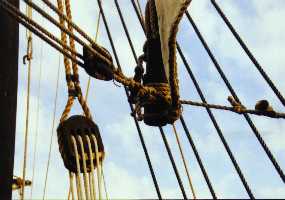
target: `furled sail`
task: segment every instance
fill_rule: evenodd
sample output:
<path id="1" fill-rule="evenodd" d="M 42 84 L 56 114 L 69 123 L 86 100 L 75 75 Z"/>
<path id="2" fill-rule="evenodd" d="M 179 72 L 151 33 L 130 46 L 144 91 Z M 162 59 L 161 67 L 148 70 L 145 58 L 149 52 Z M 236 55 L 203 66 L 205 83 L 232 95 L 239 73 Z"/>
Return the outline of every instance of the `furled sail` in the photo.
<path id="1" fill-rule="evenodd" d="M 175 43 L 176 35 L 178 29 L 178 25 L 184 13 L 188 6 L 191 1 L 189 0 L 155 0 L 156 9 L 158 18 L 159 31 L 161 44 L 161 48 L 164 66 L 166 75 L 169 81 L 169 71 L 173 64 L 169 62 L 170 55 L 171 51 L 176 52 L 174 48 L 168 44 Z"/>

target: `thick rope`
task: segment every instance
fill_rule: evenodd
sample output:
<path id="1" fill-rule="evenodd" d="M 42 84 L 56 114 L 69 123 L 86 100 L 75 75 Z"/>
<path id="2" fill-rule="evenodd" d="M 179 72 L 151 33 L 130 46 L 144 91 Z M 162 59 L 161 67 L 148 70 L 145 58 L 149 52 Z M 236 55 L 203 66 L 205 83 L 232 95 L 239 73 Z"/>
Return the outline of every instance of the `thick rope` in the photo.
<path id="1" fill-rule="evenodd" d="M 149 101 L 154 101 L 157 99 L 152 97 L 154 93 L 156 95 L 161 99 L 165 99 L 163 100 L 170 103 L 170 97 L 169 95 L 165 96 L 164 94 L 168 94 L 170 92 L 164 91 L 156 91 L 156 88 L 142 86 L 141 84 L 136 82 L 131 79 L 124 76 L 120 71 L 121 70 L 117 70 L 115 71 L 114 72 L 115 80 L 130 88 L 137 88 L 142 91 L 140 92 L 139 93 L 141 98 L 145 98 L 147 95 L 149 99 Z M 29 25 L 30 21 L 28 21 L 28 23 L 18 18 L 20 17 L 17 16 L 21 14 L 13 8 L 13 11 L 9 10 L 8 12 L 19 21 L 19 22 L 28 27 L 40 37 L 62 53 L 63 53 L 66 59 L 64 60 L 70 59 L 76 62 L 80 65 L 83 66 L 83 64 L 78 61 L 74 59 L 74 57 L 67 53 L 65 48 L 66 48 L 72 52 L 70 53 L 75 53 L 75 51 L 72 51 L 70 47 L 67 46 L 66 41 L 65 29 L 61 33 L 63 39 L 63 35 L 65 35 L 65 38 L 59 43 L 62 45 L 63 49 L 60 48 L 54 44 L 35 29 L 31 26 Z M 66 107 L 62 115 L 61 122 L 65 120 L 67 118 L 73 103 L 73 98 L 75 97 L 69 97 Z M 90 112 L 84 99 L 80 94 L 78 99 L 85 113 L 90 113 Z M 69 91 L 74 91 L 75 89 L 73 84 L 72 81 L 67 80 Z M 71 72 L 70 65 L 66 67 L 67 75 L 67 77 L 72 77 Z M 1 2 L 6 5 L 6 4 L 10 6 L 8 2 L 5 1 Z M 65 66 L 68 61 L 66 62 L 65 60 Z M 81 90 L 79 90 L 79 93 L 81 93 Z M 91 117 L 88 114 L 87 117 Z M 34 22 L 31 23 L 35 24 Z M 26 20 L 24 17 L 23 18 Z M 38 24 L 37 27 L 39 26 Z"/>
<path id="2" fill-rule="evenodd" d="M 65 108 L 62 114 L 60 121 L 61 122 L 67 119 L 69 113 L 71 109 L 71 107 L 73 103 L 74 99 L 73 97 L 69 97 Z M 67 57 L 65 55 L 64 58 L 64 62 L 66 77 L 69 76 L 71 76 L 71 70 L 70 63 Z M 67 86 L 69 91 L 72 90 L 74 90 L 74 85 L 70 79 L 66 78 Z M 67 39 L 66 35 L 62 30 L 61 32 L 61 39 L 64 45 L 68 44 L 67 43 Z M 61 13 L 65 12 L 63 10 L 63 5 L 62 0 L 57 0 L 57 4 L 59 9 L 61 12 Z M 60 15 L 59 17 L 60 23 L 64 28 L 65 26 L 65 24 L 63 19 Z"/>
<path id="3" fill-rule="evenodd" d="M 174 131 L 176 139 L 179 149 L 180 153 L 183 163 L 185 171 L 187 175 L 188 180 L 191 192 L 192 192 L 193 198 L 194 199 L 196 199 L 196 195 L 193 184 L 191 178 L 188 167 L 186 161 L 183 151 L 182 144 L 181 146 L 180 140 L 175 126 L 173 123 L 172 128 L 173 126 L 173 131 Z"/>
<path id="4" fill-rule="evenodd" d="M 34 21 L 28 18 L 15 7 L 8 2 L 4 0 L 5 1 L 0 1 L 0 4 L 4 10 L 6 10 L 8 14 L 12 17 L 19 23 L 26 27 L 26 28 L 30 30 L 36 35 L 46 42 L 52 47 L 54 48 L 65 56 L 77 63 L 78 65 L 83 66 L 85 65 L 80 61 L 78 60 L 73 60 L 72 56 L 63 48 L 56 44 L 59 41 L 60 44 L 68 49 L 71 49 L 68 47 L 63 45 L 60 40 L 59 40 L 49 32 L 42 27 Z M 78 57 L 82 57 L 81 55 L 77 53 Z M 38 30 L 37 27 L 41 27 Z M 43 30 L 43 32 L 40 31 Z M 35 25 L 34 27 L 32 26 Z"/>
<path id="5" fill-rule="evenodd" d="M 86 164 L 86 158 L 87 156 L 85 154 L 83 142 L 82 137 L 79 135 L 77 135 L 78 140 L 80 145 L 81 153 L 81 159 L 83 163 L 83 172 L 84 186 L 86 199 L 90 199 L 89 186 L 90 188 L 89 184 Z"/>
<path id="6" fill-rule="evenodd" d="M 45 199 L 46 192 L 47 188 L 47 184 L 49 169 L 51 157 L 51 153 L 53 141 L 55 124 L 57 107 L 58 95 L 59 85 L 60 69 L 61 63 L 60 65 L 61 58 L 60 60 L 61 56 L 60 54 L 59 57 L 58 64 L 57 75 L 56 88 L 56 92 L 54 102 L 54 107 L 53 114 L 52 125 L 50 141 L 49 148 L 48 159 L 46 169 L 44 185 L 43 195 L 43 199 Z"/>

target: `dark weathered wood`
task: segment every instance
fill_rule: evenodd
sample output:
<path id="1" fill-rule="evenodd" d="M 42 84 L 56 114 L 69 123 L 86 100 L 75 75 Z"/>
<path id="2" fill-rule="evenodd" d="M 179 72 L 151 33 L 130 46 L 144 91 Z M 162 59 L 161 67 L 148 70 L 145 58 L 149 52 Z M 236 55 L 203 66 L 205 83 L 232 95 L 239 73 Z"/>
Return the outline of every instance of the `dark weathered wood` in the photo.
<path id="1" fill-rule="evenodd" d="M 12 19 L 0 8 L 0 199 L 11 199 L 12 191 L 12 184 L 13 172 L 14 158 L 15 136 L 17 101 L 17 94 L 18 72 L 18 61 L 19 25 Z M 9 0 L 12 4 L 18 7 L 19 5 L 19 0 Z"/>

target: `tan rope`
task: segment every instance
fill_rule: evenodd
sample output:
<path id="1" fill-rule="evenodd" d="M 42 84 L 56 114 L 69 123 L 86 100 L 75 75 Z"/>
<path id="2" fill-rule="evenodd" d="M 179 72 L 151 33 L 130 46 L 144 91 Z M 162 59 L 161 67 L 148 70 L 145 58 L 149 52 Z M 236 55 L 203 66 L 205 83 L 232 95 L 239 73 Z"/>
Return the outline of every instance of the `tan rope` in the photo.
<path id="1" fill-rule="evenodd" d="M 74 189 L 73 185 L 74 175 L 72 172 L 69 172 L 69 184 L 70 182 L 69 192 L 68 197 L 69 195 L 68 200 L 70 199 L 70 195 L 71 193 L 72 200 L 74 200 L 75 199 L 74 194 Z"/>
<path id="2" fill-rule="evenodd" d="M 32 34 L 31 32 L 27 30 L 26 32 L 27 44 L 27 49 L 26 56 L 24 56 L 24 59 L 27 58 L 28 62 L 28 71 L 27 90 L 27 95 L 26 100 L 27 98 L 26 109 L 26 119 L 25 126 L 24 145 L 23 171 L 22 173 L 23 185 L 21 189 L 21 199 L 24 199 L 25 197 L 25 183 L 27 163 L 27 156 L 28 144 L 29 124 L 29 118 L 30 108 L 29 110 L 30 104 L 30 95 L 31 75 L 31 61 L 33 52 L 32 49 Z M 29 18 L 32 18 L 32 11 L 30 7 L 26 7 L 26 13 Z M 25 59 L 24 62 L 25 64 Z"/>
<path id="3" fill-rule="evenodd" d="M 142 20 L 144 18 L 143 15 L 142 8 L 140 2 L 140 0 L 136 0 L 137 5 L 139 9 L 139 13 Z"/>
<path id="4" fill-rule="evenodd" d="M 50 141 L 49 147 L 49 151 L 47 164 L 45 176 L 44 188 L 43 195 L 43 199 L 45 199 L 46 192 L 47 188 L 47 184 L 49 169 L 51 157 L 51 153 L 53 141 L 55 124 L 56 117 L 57 105 L 58 97 L 59 83 L 61 60 L 61 55 L 59 55 L 58 66 L 57 72 L 56 89 L 55 97 L 54 102 L 54 107 L 53 114 L 52 125 Z"/>
<path id="5" fill-rule="evenodd" d="M 41 88 L 42 72 L 43 54 L 43 42 L 41 39 L 40 48 L 40 57 L 39 72 L 38 89 L 37 101 L 36 116 L 36 125 L 35 138 L 34 147 L 33 158 L 33 162 L 32 178 L 31 180 L 33 184 L 31 185 L 30 198 L 31 200 L 33 196 L 33 193 L 35 176 L 36 158 L 38 141 L 39 125 L 39 120 L 40 106 Z M 42 20 L 42 23 L 44 23 L 44 20 Z"/>
<path id="6" fill-rule="evenodd" d="M 105 192 L 106 200 L 109 200 L 109 195 L 108 194 L 106 182 L 104 174 L 104 170 L 102 169 L 104 169 L 103 164 L 102 162 L 101 167 L 101 172 L 103 181 L 104 187 Z"/>
<path id="7" fill-rule="evenodd" d="M 96 137 L 93 135 L 90 136 L 92 137 L 95 148 L 95 152 L 97 167 L 97 176 L 98 186 L 99 200 L 103 199 L 102 198 L 102 195 L 101 190 L 102 192 L 101 185 L 102 187 L 101 180 L 101 169 L 99 156 L 98 145 Z"/>
<path id="8" fill-rule="evenodd" d="M 81 153 L 81 159 L 83 163 L 83 172 L 84 186 L 86 199 L 90 199 L 89 187 L 89 183 L 87 173 L 86 161 L 86 157 L 83 144 L 82 137 L 79 135 L 77 135 L 78 140 L 80 145 Z"/>
<path id="9" fill-rule="evenodd" d="M 189 184 L 193 197 L 193 199 L 196 199 L 196 195 L 195 192 L 191 178 L 188 168 L 185 157 L 183 151 L 182 145 L 181 145 L 180 141 L 176 128 L 174 124 L 172 124 L 173 129 L 175 134 L 176 139 L 179 149 L 180 153 L 183 163 L 185 171 L 186 172 Z"/>
<path id="10" fill-rule="evenodd" d="M 26 96 L 27 101 L 26 106 L 26 120 L 25 127 L 24 144 L 24 154 L 23 169 L 23 173 L 22 177 L 23 181 L 23 187 L 20 189 L 22 190 L 21 194 L 21 198 L 22 200 L 24 199 L 25 189 L 25 183 L 27 163 L 27 155 L 28 143 L 29 125 L 29 121 L 30 103 L 30 93 L 31 75 L 31 61 L 29 61 L 28 66 L 28 75 L 27 92 L 27 98 Z"/>
<path id="11" fill-rule="evenodd" d="M 72 134 L 71 137 L 72 143 L 74 150 L 75 155 L 77 170 L 76 175 L 77 195 L 79 200 L 83 199 L 83 194 L 81 188 L 82 190 L 81 183 L 80 173 L 81 169 L 80 171 L 79 155 L 77 147 L 77 143 L 75 138 Z"/>
<path id="12" fill-rule="evenodd" d="M 96 27 L 95 42 L 96 44 L 99 34 L 100 18 L 101 14 L 99 10 L 98 14 Z M 86 90 L 86 93 L 85 97 L 87 103 L 88 100 L 89 91 L 91 82 L 91 77 L 89 76 Z"/>
<path id="13" fill-rule="evenodd" d="M 89 136 L 86 135 L 86 140 L 88 145 L 89 153 L 89 157 L 91 164 L 90 163 L 91 167 L 91 170 L 89 174 L 90 188 L 91 199 L 94 199 L 95 200 L 96 196 L 96 192 L 95 188 L 96 186 L 94 182 L 94 161 L 93 161 L 94 159 L 92 151 L 92 147 L 91 142 Z"/>

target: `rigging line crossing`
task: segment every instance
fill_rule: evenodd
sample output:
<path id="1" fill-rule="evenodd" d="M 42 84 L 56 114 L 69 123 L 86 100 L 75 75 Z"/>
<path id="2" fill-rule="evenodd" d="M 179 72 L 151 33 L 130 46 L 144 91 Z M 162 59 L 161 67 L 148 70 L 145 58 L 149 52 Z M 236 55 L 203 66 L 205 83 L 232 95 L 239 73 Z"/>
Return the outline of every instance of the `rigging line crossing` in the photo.
<path id="1" fill-rule="evenodd" d="M 273 82 L 263 68 L 259 63 L 255 57 L 251 52 L 245 43 L 235 29 L 226 16 L 215 0 L 211 0 L 212 5 L 214 6 L 216 10 L 232 33 L 242 48 L 246 53 L 252 62 L 265 80 L 278 98 L 283 105 L 284 107 L 285 105 L 285 100 L 284 98 Z"/>
<path id="2" fill-rule="evenodd" d="M 78 64 L 78 65 L 83 66 L 83 64 L 81 61 L 75 60 L 73 58 L 66 50 L 65 48 L 70 49 L 69 47 L 60 43 L 61 46 L 62 44 L 64 48 L 62 48 L 53 42 L 52 40 L 56 40 L 56 42 L 58 42 L 56 38 L 50 33 L 42 28 L 42 27 L 32 20 L 28 18 L 12 5 L 9 2 L 5 1 L 0 2 L 0 4 L 2 7 L 4 9 L 17 21 L 28 29 L 30 30 L 36 35 L 42 39 L 61 53 Z M 81 55 L 77 53 L 78 57 L 82 57 Z M 35 25 L 35 27 L 34 28 L 31 24 Z M 40 28 L 38 31 L 37 28 Z M 49 36 L 45 36 L 45 34 L 47 35 Z M 40 32 L 43 31 L 43 33 Z M 48 38 L 50 37 L 51 39 Z"/>
<path id="3" fill-rule="evenodd" d="M 188 138 L 189 142 L 190 143 L 193 150 L 195 154 L 195 156 L 199 164 L 200 168 L 202 172 L 208 187 L 210 191 L 213 198 L 216 199 L 217 199 L 216 195 L 213 188 L 210 180 L 206 170 L 205 169 L 202 161 L 197 150 L 193 141 L 188 130 L 188 128 L 184 121 L 182 115 L 180 119 L 183 125 L 184 130 Z M 141 26 L 144 32 L 145 32 L 144 24 L 143 19 L 140 18 L 139 12 L 135 4 L 134 0 L 131 0 L 131 2 L 133 6 L 138 19 L 139 19 Z"/>
<path id="4" fill-rule="evenodd" d="M 187 199 L 186 193 L 185 192 L 184 187 L 182 182 L 178 171 L 172 156 L 171 151 L 167 142 L 164 137 L 162 135 L 163 139 L 164 143 L 168 153 L 170 160 L 176 176 L 178 182 L 182 193 L 183 197 Z M 122 24 L 130 46 L 133 47 L 132 41 L 131 41 L 129 33 L 125 22 L 121 11 L 120 8 L 119 4 L 118 4 L 117 0 L 115 0 L 116 7 L 118 11 L 120 18 Z M 137 62 L 137 57 L 135 51 L 133 51 L 134 57 Z M 161 134 L 164 135 L 164 132 L 162 128 L 159 128 Z"/>
<path id="5" fill-rule="evenodd" d="M 193 140 L 186 124 L 182 115 L 180 118 L 180 121 L 187 137 L 190 144 L 192 148 L 196 158 L 201 170 L 207 185 L 213 198 L 213 199 L 217 199 L 216 195 L 211 182 L 207 173 L 204 166 L 197 149 Z"/>
<path id="6" fill-rule="evenodd" d="M 54 107 L 53 114 L 52 125 L 50 141 L 49 150 L 48 159 L 46 167 L 45 179 L 44 183 L 43 198 L 44 199 L 45 199 L 47 187 L 47 184 L 49 169 L 51 157 L 51 153 L 53 141 L 54 132 L 56 116 L 57 107 L 58 99 L 59 81 L 60 73 L 61 59 L 61 55 L 59 54 L 58 62 L 57 77 L 56 86 L 56 90 L 54 102 Z"/>
<path id="7" fill-rule="evenodd" d="M 33 42 L 32 33 L 28 30 L 26 30 L 27 48 L 26 54 L 23 58 L 23 61 L 25 65 L 25 59 L 29 60 L 28 61 L 28 68 L 27 87 L 26 106 L 26 112 L 25 125 L 24 144 L 23 172 L 22 173 L 23 184 L 21 189 L 20 196 L 22 200 L 25 198 L 25 185 L 26 171 L 27 165 L 26 167 L 28 146 L 29 124 L 29 120 L 30 116 L 29 117 L 30 111 L 30 98 L 31 78 L 31 70 L 33 51 L 33 47 L 32 40 Z M 27 18 L 32 18 L 32 12 L 31 8 L 27 6 L 26 9 L 26 15 L 29 17 Z"/>
<path id="8" fill-rule="evenodd" d="M 234 166 L 237 173 L 242 183 L 248 194 L 251 199 L 254 199 L 254 197 L 248 184 L 236 160 L 226 140 L 220 127 L 219 126 L 218 122 L 217 122 L 215 117 L 211 110 L 212 109 L 206 108 L 206 110 L 221 140 L 231 161 Z M 207 102 L 203 93 L 186 59 L 179 45 L 177 43 L 177 48 L 179 53 L 191 79 L 201 99 L 204 103 L 208 103 Z"/>
<path id="9" fill-rule="evenodd" d="M 169 157 L 173 168 L 179 185 L 181 191 L 184 199 L 188 199 L 182 182 L 177 168 L 172 154 L 171 151 L 171 150 L 167 141 L 167 139 L 163 130 L 162 127 L 159 127 L 160 132 L 165 146 Z"/>
<path id="10" fill-rule="evenodd" d="M 227 142 L 224 137 L 222 132 L 217 123 L 212 113 L 208 108 L 207 111 L 214 125 L 227 152 L 238 174 L 248 194 L 251 198 L 255 198 L 254 197 L 251 191 L 251 190 L 248 185 L 241 170 L 232 153 Z M 187 68 L 187 64 L 189 69 L 190 69 L 188 64 L 181 50 L 178 43 L 177 44 L 177 48 L 180 55 L 183 61 L 186 68 Z M 136 11 L 138 18 L 140 18 L 139 15 L 139 14 L 135 5 L 134 0 L 131 0 Z M 141 23 L 141 25 L 144 24 L 143 21 L 143 19 L 140 19 Z M 183 58 L 183 56 L 184 57 L 184 61 Z M 142 27 L 143 29 L 143 26 Z"/>
<path id="11" fill-rule="evenodd" d="M 159 187 L 152 165 L 148 152 L 144 139 L 142 132 L 137 119 L 136 116 L 133 116 L 134 121 L 136 126 L 137 131 L 142 145 L 144 153 L 145 154 L 148 165 L 156 191 L 159 199 L 162 199 Z M 119 70 L 121 71 L 121 68 L 119 60 L 117 56 L 117 54 L 116 50 L 114 46 L 113 40 L 110 32 L 109 29 L 100 0 L 97 0 L 100 11 L 102 15 L 103 20 L 107 33 L 110 43 L 112 47 L 113 53 L 115 57 L 116 62 Z M 132 113 L 134 112 L 134 108 L 132 104 L 129 101 L 129 105 Z M 129 93 L 126 87 L 124 86 L 125 92 L 128 99 L 129 97 Z"/>
<path id="12" fill-rule="evenodd" d="M 202 44 L 212 61 L 215 67 L 235 100 L 240 101 L 236 93 L 224 73 L 216 59 L 205 40 L 195 23 L 188 12 L 186 12 L 186 15 L 189 21 L 193 27 L 196 33 Z M 256 137 L 263 148 L 265 152 L 274 166 L 277 172 L 284 183 L 285 183 L 285 176 L 283 171 L 274 156 L 265 142 L 257 129 L 248 114 L 244 114 L 244 116 L 247 122 L 251 128 Z"/>
<path id="13" fill-rule="evenodd" d="M 43 53 L 43 42 L 41 39 L 40 46 L 40 56 L 39 73 L 38 90 L 37 102 L 36 115 L 36 130 L 35 135 L 34 150 L 33 157 L 32 178 L 32 182 L 30 194 L 30 199 L 32 199 L 33 195 L 34 184 L 35 176 L 36 158 L 38 142 L 39 124 L 40 103 L 41 95 L 41 87 L 42 81 L 41 83 L 42 77 L 42 71 Z M 42 25 L 44 22 L 44 20 L 42 20 Z"/>
<path id="14" fill-rule="evenodd" d="M 191 179 L 191 175 L 190 175 L 188 167 L 185 156 L 184 155 L 183 149 L 180 141 L 179 136 L 177 132 L 175 124 L 172 125 L 173 129 L 173 130 L 175 134 L 176 139 L 179 149 L 180 153 L 183 163 L 184 167 L 188 180 L 190 189 L 192 193 L 193 197 L 193 199 L 196 199 L 196 195 L 193 184 Z"/>
<path id="15" fill-rule="evenodd" d="M 99 47 L 94 40 L 85 33 L 82 29 L 69 19 L 68 18 L 64 13 L 60 12 L 61 11 L 48 0 L 42 0 L 45 4 L 55 12 L 64 20 L 69 24 L 82 36 L 94 46 L 96 47 L 96 51 L 97 50 L 104 54 L 104 53 L 100 47 L 99 49 Z"/>
<path id="16" fill-rule="evenodd" d="M 99 10 L 98 14 L 96 27 L 95 42 L 96 43 L 99 36 L 99 32 L 100 24 L 101 14 Z M 88 79 L 86 91 L 85 98 L 87 103 L 88 99 L 89 91 L 91 83 L 91 76 L 89 76 Z"/>
<path id="17" fill-rule="evenodd" d="M 83 56 L 75 51 L 67 45 L 65 44 L 51 33 L 44 28 L 39 24 L 30 18 L 29 18 L 22 13 L 17 9 L 15 7 L 11 6 L 11 4 L 6 1 L 3 1 L 3 3 L 7 5 L 7 6 L 13 10 L 13 12 L 31 25 L 39 31 L 44 34 L 52 40 L 59 44 L 60 45 L 64 48 L 71 52 L 71 53 L 76 55 L 78 58 L 83 59 Z M 49 21 L 49 18 L 52 22 L 59 24 L 59 23 L 54 20 L 51 16 L 46 17 Z M 41 10 L 41 8 L 37 6 L 37 5 L 33 3 L 28 3 L 34 6 L 36 6 L 37 10 Z M 46 15 L 48 15 L 47 13 L 43 11 Z M 43 17 L 45 17 L 46 16 L 44 14 Z M 61 27 L 57 27 L 60 28 L 61 30 Z M 83 43 L 82 45 L 84 46 Z M 71 32 L 70 34 L 72 34 Z"/>
<path id="18" fill-rule="evenodd" d="M 99 53 L 105 54 L 103 55 L 107 54 L 99 47 L 97 47 L 98 45 L 93 42 L 91 44 L 95 46 L 96 47 L 95 49 L 87 44 L 86 42 L 81 39 L 64 26 L 65 25 L 60 23 L 62 22 L 57 22 L 54 18 L 45 11 L 43 10 L 38 6 L 34 3 L 29 1 L 30 0 L 23 0 L 40 14 L 48 20 L 53 24 L 70 37 L 74 39 L 76 42 L 85 47 L 91 52 L 98 57 L 103 60 L 107 62 L 106 63 L 110 64 L 109 60 L 108 60 L 103 56 Z M 67 22 L 68 21 L 64 20 L 63 14 L 59 14 L 60 18 L 63 23 Z M 69 23 L 67 23 L 70 27 L 74 28 L 73 24 Z M 99 51 L 100 53 L 96 52 Z M 70 20 L 69 20 L 70 22 L 72 21 Z M 4 2 L 7 0 L 3 1 Z M 69 47 L 64 47 L 67 48 Z M 68 17 L 67 15 L 66 17 Z"/>

